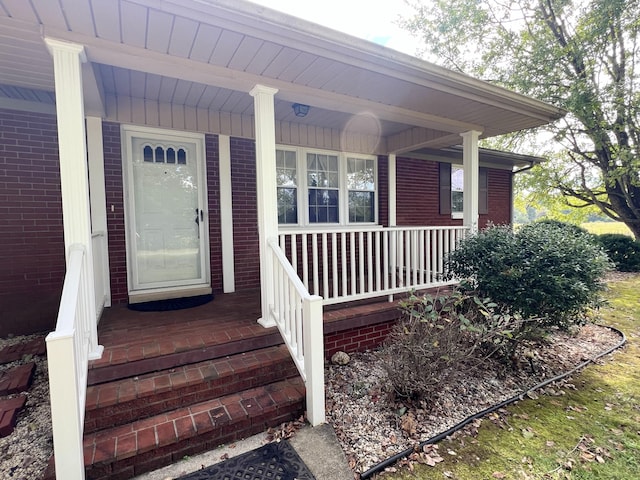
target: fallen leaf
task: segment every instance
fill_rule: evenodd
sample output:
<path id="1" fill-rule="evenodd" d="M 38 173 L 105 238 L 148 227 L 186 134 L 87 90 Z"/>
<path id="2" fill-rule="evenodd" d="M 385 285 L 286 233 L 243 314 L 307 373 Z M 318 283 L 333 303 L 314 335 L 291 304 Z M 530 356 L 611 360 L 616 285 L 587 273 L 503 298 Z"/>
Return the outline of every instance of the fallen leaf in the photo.
<path id="1" fill-rule="evenodd" d="M 506 478 L 506 474 L 502 473 L 504 472 L 499 472 L 495 471 L 497 472 L 493 472 L 492 477 L 498 479 L 504 479 Z"/>

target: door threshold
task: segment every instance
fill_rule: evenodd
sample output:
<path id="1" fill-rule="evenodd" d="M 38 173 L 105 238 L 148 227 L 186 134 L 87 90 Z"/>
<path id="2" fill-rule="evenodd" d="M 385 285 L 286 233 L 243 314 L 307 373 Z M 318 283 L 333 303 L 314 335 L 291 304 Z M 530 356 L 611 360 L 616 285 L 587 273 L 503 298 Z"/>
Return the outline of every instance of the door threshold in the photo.
<path id="1" fill-rule="evenodd" d="M 191 286 L 190 287 L 165 289 L 158 289 L 150 291 L 135 291 L 129 292 L 129 303 L 132 304 L 152 301 L 195 296 L 212 294 L 212 288 L 208 286 L 199 287 Z"/>

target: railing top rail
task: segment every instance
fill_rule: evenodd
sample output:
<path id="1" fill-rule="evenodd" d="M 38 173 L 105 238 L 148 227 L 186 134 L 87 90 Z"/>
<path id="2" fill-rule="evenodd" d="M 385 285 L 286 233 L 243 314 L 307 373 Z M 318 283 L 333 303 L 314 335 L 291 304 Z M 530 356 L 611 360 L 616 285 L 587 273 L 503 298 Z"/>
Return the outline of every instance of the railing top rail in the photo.
<path id="1" fill-rule="evenodd" d="M 346 233 L 350 233 L 386 231 L 416 231 L 420 230 L 424 231 L 453 230 L 469 230 L 470 227 L 461 225 L 451 226 L 402 226 L 386 227 L 378 225 L 364 225 L 366 226 L 337 228 L 338 227 L 318 228 L 319 227 L 292 229 L 279 229 L 279 235 L 321 234 Z"/>
<path id="2" fill-rule="evenodd" d="M 312 297 L 300 279 L 282 250 L 279 245 L 276 239 L 270 238 L 268 243 L 281 264 L 290 281 L 302 299 L 306 300 L 314 298 Z"/>
<path id="3" fill-rule="evenodd" d="M 74 328 L 73 322 L 75 317 L 75 309 L 77 304 L 77 300 L 82 269 L 82 264 L 86 249 L 82 244 L 74 244 L 69 247 L 69 257 L 67 267 L 60 303 L 60 307 L 57 318 L 55 331 L 48 334 L 47 340 L 56 338 L 65 337 L 73 334 Z"/>

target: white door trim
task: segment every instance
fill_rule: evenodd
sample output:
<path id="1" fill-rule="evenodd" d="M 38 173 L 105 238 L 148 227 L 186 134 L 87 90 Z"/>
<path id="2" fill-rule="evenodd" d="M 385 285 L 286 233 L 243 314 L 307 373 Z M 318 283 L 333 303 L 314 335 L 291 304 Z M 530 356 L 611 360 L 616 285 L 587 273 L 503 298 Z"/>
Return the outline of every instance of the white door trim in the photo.
<path id="1" fill-rule="evenodd" d="M 196 295 L 211 293 L 209 226 L 205 144 L 204 134 L 122 124 L 121 129 L 123 180 L 123 187 L 125 210 L 125 230 L 126 246 L 127 280 L 130 304 L 157 299 Z M 201 273 L 200 279 L 186 283 L 177 281 L 175 285 L 160 284 L 152 288 L 139 286 L 135 278 L 136 270 L 134 237 L 135 233 L 135 201 L 133 193 L 134 183 L 133 172 L 132 139 L 141 137 L 151 140 L 166 142 L 171 140 L 178 141 L 187 141 L 195 144 L 196 148 L 198 187 L 198 202 L 204 212 L 204 222 L 200 225 Z"/>

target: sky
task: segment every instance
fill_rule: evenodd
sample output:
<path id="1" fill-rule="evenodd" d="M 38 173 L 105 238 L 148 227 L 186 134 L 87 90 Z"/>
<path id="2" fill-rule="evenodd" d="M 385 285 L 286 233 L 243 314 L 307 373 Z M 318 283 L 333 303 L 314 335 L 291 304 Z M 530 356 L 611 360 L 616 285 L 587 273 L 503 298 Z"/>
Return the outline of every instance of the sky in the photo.
<path id="1" fill-rule="evenodd" d="M 420 41 L 393 23 L 400 16 L 409 17 L 412 11 L 402 0 L 249 0 L 255 3 L 259 4 L 360 38 L 374 42 L 410 55 L 415 55 L 420 45 Z"/>

